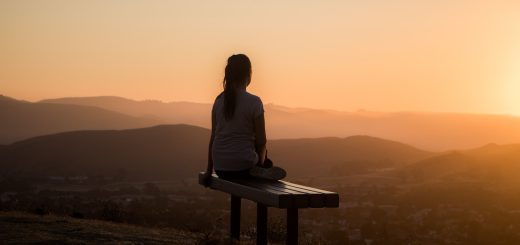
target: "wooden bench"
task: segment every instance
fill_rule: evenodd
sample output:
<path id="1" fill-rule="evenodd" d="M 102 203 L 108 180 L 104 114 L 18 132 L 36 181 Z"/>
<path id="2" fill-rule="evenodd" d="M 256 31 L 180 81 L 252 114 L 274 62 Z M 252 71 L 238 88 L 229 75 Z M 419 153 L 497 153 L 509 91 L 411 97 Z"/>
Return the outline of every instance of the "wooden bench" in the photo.
<path id="1" fill-rule="evenodd" d="M 257 203 L 257 244 L 267 244 L 267 207 L 274 207 L 287 209 L 287 244 L 298 244 L 298 209 L 303 208 L 337 208 L 339 205 L 339 195 L 336 193 L 296 184 L 284 181 L 272 181 L 253 178 L 249 179 L 238 179 L 232 181 L 220 178 L 214 174 L 208 187 L 231 194 L 230 231 L 230 235 L 232 239 L 239 239 L 240 229 L 241 197 Z M 199 184 L 203 184 L 203 179 L 204 171 L 199 174 Z"/>

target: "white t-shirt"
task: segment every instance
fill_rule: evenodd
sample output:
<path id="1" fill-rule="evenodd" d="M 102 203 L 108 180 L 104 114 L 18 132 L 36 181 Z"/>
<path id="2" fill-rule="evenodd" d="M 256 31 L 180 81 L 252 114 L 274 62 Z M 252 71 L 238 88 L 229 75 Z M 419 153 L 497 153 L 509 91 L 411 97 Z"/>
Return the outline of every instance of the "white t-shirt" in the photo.
<path id="1" fill-rule="evenodd" d="M 224 109 L 224 95 L 222 94 L 216 99 L 212 109 L 212 114 L 215 115 L 215 132 L 212 150 L 212 156 L 215 170 L 232 171 L 238 171 L 247 169 L 253 167 L 258 161 L 258 156 L 255 150 L 255 142 L 254 119 L 259 116 L 264 112 L 262 101 L 259 97 L 249 93 L 241 88 L 236 91 L 236 105 L 233 117 L 229 120 L 225 120 Z"/>

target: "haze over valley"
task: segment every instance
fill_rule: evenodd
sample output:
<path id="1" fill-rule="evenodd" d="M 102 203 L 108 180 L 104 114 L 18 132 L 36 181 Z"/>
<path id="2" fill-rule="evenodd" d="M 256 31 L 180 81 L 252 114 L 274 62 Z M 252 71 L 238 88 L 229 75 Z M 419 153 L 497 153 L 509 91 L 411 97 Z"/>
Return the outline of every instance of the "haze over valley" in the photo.
<path id="1" fill-rule="evenodd" d="M 456 113 L 402 112 L 371 112 L 367 111 L 347 112 L 301 108 L 292 108 L 270 104 L 265 104 L 266 128 L 269 139 L 332 137 L 347 137 L 357 135 L 367 135 L 401 142 L 430 151 L 441 151 L 474 148 L 492 143 L 499 144 L 512 144 L 520 142 L 520 117 L 505 115 L 488 115 Z M 5 119 L 0 122 L 0 144 L 10 143 L 35 136 L 74 130 L 95 129 L 116 129 L 145 127 L 161 124 L 186 124 L 210 128 L 211 104 L 184 102 L 137 101 L 113 96 L 102 96 L 100 97 L 86 97 L 51 99 L 35 102 L 18 101 L 5 97 L 0 100 L 0 116 Z M 37 125 L 31 122 L 39 121 Z"/>

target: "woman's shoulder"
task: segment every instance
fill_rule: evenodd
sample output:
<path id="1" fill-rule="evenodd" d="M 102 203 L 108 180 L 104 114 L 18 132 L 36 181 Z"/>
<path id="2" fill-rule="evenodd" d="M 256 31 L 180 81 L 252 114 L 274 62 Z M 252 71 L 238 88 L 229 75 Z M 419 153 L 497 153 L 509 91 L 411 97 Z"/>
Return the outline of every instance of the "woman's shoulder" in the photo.
<path id="1" fill-rule="evenodd" d="M 222 104 L 223 97 L 223 93 L 221 93 L 217 96 L 216 97 L 213 103 L 212 110 L 213 112 L 217 106 L 218 108 L 220 104 Z"/>
<path id="2" fill-rule="evenodd" d="M 245 97 L 252 101 L 259 102 L 261 102 L 261 98 L 258 96 L 247 91 L 244 91 L 244 95 L 247 96 Z"/>
<path id="3" fill-rule="evenodd" d="M 246 100 L 245 104 L 253 111 L 255 117 L 257 116 L 264 111 L 263 108 L 263 103 L 259 96 L 246 92 L 245 100 Z"/>
<path id="4" fill-rule="evenodd" d="M 214 101 L 214 105 L 223 99 L 224 95 L 223 94 L 225 93 L 221 92 L 220 94 L 215 97 Z"/>

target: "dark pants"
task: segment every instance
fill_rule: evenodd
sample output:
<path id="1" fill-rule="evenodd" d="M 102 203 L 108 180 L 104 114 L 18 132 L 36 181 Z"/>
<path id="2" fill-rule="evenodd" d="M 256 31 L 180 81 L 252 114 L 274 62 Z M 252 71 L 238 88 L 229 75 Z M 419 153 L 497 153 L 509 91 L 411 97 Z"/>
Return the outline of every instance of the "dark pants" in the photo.
<path id="1" fill-rule="evenodd" d="M 239 171 L 227 171 L 215 170 L 216 174 L 220 177 L 218 178 L 229 179 L 247 178 L 252 177 L 249 173 L 250 168 L 245 170 Z M 266 153 L 266 157 L 264 163 L 262 167 L 267 167 L 265 168 L 273 167 L 273 162 L 268 158 L 267 157 L 267 150 Z M 258 163 L 257 166 L 259 166 Z"/>
<path id="2" fill-rule="evenodd" d="M 216 174 L 221 178 L 226 179 L 237 179 L 250 178 L 251 176 L 249 173 L 250 168 L 245 170 L 237 171 L 229 171 L 215 170 Z"/>

